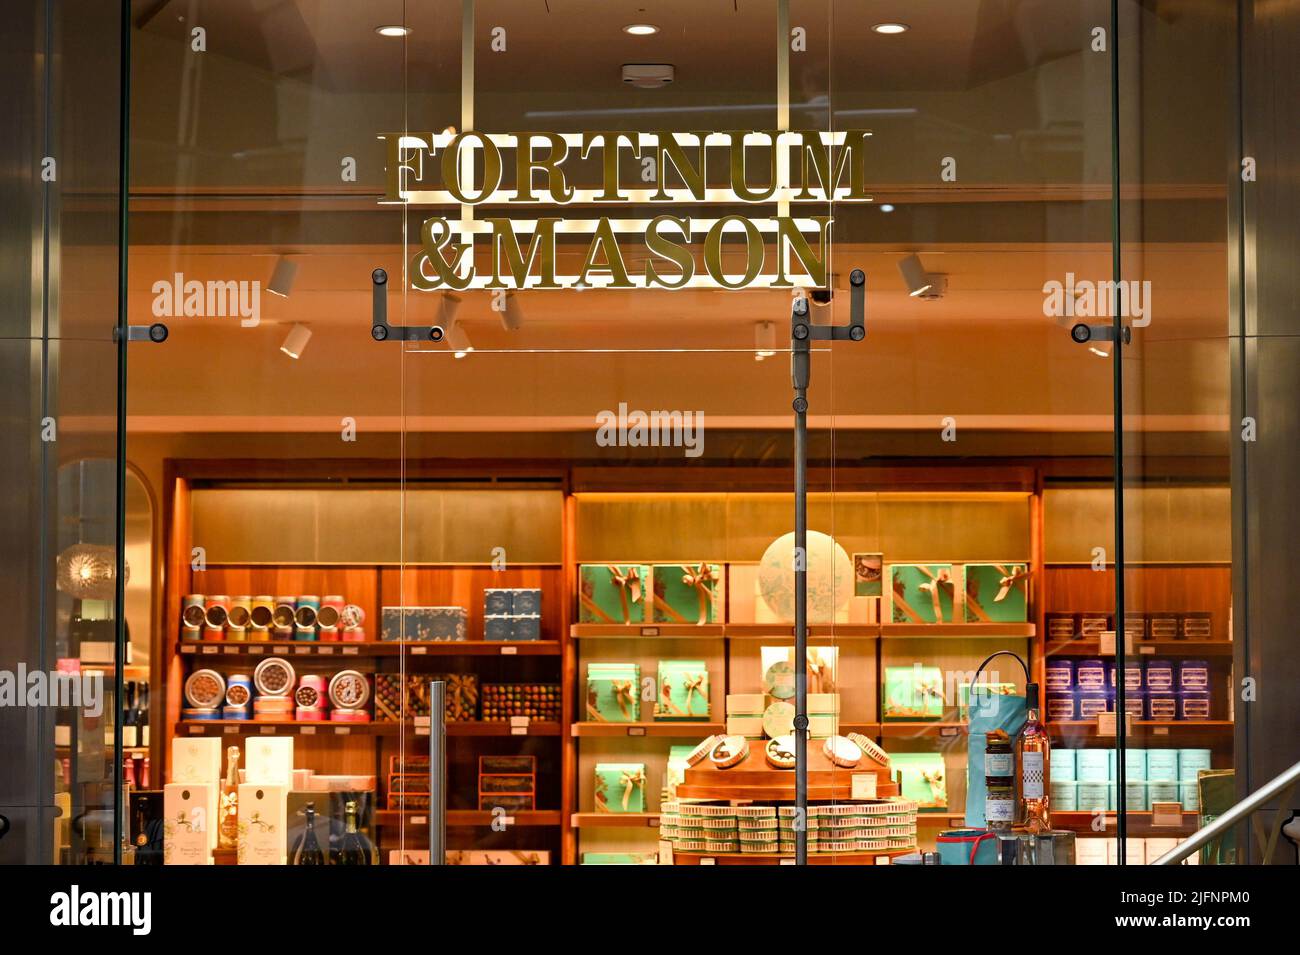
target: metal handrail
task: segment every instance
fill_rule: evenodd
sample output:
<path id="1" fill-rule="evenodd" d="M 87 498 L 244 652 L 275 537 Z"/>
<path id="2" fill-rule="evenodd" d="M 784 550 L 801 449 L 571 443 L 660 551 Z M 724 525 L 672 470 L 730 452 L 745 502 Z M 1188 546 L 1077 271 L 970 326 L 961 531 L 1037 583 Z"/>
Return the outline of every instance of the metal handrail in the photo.
<path id="1" fill-rule="evenodd" d="M 1249 816 L 1257 809 L 1300 781 L 1300 762 L 1297 763 L 1267 783 L 1253 794 L 1240 801 L 1222 814 L 1211 824 L 1201 829 L 1194 835 L 1156 860 L 1152 865 L 1171 865 L 1180 863 L 1194 852 Z"/>

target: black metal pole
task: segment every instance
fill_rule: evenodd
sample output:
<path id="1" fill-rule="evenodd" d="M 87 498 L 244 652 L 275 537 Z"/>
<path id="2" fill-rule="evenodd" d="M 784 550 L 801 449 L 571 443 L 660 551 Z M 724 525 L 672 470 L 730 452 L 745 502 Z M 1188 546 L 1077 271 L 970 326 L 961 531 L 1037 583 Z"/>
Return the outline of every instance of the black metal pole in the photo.
<path id="1" fill-rule="evenodd" d="M 810 334 L 807 299 L 801 298 L 794 302 L 792 330 L 792 369 L 794 424 L 794 442 L 795 550 L 794 561 L 795 583 L 795 711 L 794 728 L 796 760 L 795 795 L 796 865 L 807 865 L 807 692 L 806 669 L 807 629 L 807 396 L 810 374 Z"/>
<path id="2" fill-rule="evenodd" d="M 446 853 L 446 764 L 445 681 L 430 682 L 430 771 L 429 846 L 431 865 L 444 865 Z"/>

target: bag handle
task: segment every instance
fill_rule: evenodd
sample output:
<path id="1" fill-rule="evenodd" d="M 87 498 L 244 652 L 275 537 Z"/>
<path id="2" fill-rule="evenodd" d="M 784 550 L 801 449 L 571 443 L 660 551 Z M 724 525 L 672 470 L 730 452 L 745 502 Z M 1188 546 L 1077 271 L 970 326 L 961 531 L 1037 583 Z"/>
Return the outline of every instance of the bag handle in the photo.
<path id="1" fill-rule="evenodd" d="M 1030 674 L 1026 663 L 1018 654 L 1009 650 L 999 650 L 990 655 L 981 662 L 971 682 L 971 695 L 974 696 L 979 686 L 979 678 L 987 665 L 998 656 L 1005 655 L 1013 657 L 1020 665 L 1025 675 L 1026 683 L 1030 682 Z"/>
<path id="2" fill-rule="evenodd" d="M 996 838 L 997 833 L 992 831 L 985 831 L 974 835 L 958 836 L 939 836 L 935 841 L 944 843 L 959 842 L 971 842 L 969 864 L 974 866 L 977 853 L 983 841 L 992 838 Z"/>

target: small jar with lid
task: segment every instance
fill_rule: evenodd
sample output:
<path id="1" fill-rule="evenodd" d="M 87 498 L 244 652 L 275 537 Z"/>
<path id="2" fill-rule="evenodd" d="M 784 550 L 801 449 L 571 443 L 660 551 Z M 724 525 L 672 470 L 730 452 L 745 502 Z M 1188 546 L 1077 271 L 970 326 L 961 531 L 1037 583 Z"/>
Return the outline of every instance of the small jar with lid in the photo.
<path id="1" fill-rule="evenodd" d="M 991 786 L 1005 783 L 1013 786 L 1015 774 L 1014 742 L 1004 730 L 995 730 L 987 735 L 985 749 L 985 771 L 986 785 Z"/>

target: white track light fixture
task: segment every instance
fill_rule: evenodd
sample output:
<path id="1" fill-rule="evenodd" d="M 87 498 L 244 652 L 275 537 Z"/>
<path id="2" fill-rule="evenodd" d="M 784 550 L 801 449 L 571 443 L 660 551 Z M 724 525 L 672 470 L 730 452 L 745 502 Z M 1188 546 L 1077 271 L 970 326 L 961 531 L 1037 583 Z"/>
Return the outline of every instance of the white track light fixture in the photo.
<path id="1" fill-rule="evenodd" d="M 755 324 L 755 361 L 761 361 L 776 354 L 776 334 L 774 322 L 764 321 Z"/>
<path id="2" fill-rule="evenodd" d="M 445 340 L 449 349 L 453 352 L 455 358 L 461 359 L 473 352 L 474 348 L 460 322 L 453 322 L 445 327 Z"/>
<path id="3" fill-rule="evenodd" d="M 447 330 L 455 323 L 455 317 L 461 302 L 460 298 L 453 293 L 447 292 L 441 295 L 439 302 L 439 309 L 438 324 Z"/>
<path id="4" fill-rule="evenodd" d="M 312 334 L 311 330 L 307 326 L 300 323 L 295 323 L 281 346 L 280 350 L 293 359 L 298 359 L 305 349 Z"/>
<path id="5" fill-rule="evenodd" d="M 500 313 L 501 323 L 504 329 L 511 332 L 518 330 L 523 322 L 523 313 L 517 297 L 514 293 L 507 292 L 505 296 L 505 308 Z"/>
<path id="6" fill-rule="evenodd" d="M 295 280 L 298 268 L 297 263 L 282 255 L 277 258 L 271 279 L 266 286 L 266 290 L 271 293 L 283 297 L 289 297 Z"/>
<path id="7" fill-rule="evenodd" d="M 899 261 L 898 267 L 911 296 L 931 300 L 942 298 L 946 290 L 947 280 L 945 275 L 927 272 L 918 256 L 914 252 Z"/>

